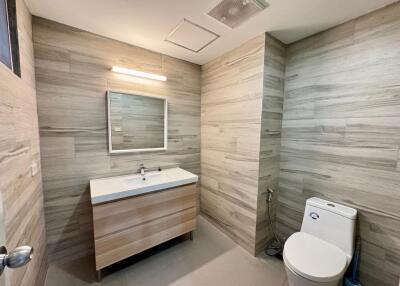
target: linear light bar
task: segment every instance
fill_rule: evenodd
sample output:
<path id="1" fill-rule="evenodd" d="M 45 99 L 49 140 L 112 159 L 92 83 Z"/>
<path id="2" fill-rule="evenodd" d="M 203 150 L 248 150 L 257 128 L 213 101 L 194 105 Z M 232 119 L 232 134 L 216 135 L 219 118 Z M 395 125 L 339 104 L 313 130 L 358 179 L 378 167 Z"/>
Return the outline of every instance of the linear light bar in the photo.
<path id="1" fill-rule="evenodd" d="M 161 75 L 144 72 L 126 68 L 116 66 L 112 66 L 112 71 L 118 73 L 134 76 L 139 77 L 145 78 L 162 81 L 166 81 L 168 77 Z"/>

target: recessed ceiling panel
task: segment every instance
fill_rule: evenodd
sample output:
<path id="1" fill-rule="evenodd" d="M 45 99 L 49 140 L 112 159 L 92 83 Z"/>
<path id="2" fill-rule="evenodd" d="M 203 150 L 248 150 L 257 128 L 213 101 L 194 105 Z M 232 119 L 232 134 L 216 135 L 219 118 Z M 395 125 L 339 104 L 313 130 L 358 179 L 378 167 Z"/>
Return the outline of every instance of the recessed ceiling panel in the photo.
<path id="1" fill-rule="evenodd" d="M 197 53 L 203 49 L 217 39 L 219 35 L 186 19 L 184 19 L 178 26 L 174 28 L 172 32 L 167 36 L 166 41 L 181 47 Z"/>
<path id="2" fill-rule="evenodd" d="M 207 14 L 214 18 L 218 21 L 232 28 L 234 28 L 238 26 L 255 15 L 263 10 L 268 7 L 268 3 L 261 0 L 223 0 Z"/>

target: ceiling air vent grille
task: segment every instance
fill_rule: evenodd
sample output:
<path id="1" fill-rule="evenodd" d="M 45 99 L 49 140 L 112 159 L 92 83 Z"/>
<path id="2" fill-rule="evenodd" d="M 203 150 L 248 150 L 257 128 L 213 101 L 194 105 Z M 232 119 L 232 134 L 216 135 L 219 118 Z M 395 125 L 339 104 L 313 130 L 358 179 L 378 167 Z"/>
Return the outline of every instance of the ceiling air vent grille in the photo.
<path id="1" fill-rule="evenodd" d="M 269 6 L 268 3 L 262 0 L 223 0 L 207 14 L 214 18 L 218 21 L 232 28 L 234 28 L 238 26 L 253 16 L 267 8 Z"/>

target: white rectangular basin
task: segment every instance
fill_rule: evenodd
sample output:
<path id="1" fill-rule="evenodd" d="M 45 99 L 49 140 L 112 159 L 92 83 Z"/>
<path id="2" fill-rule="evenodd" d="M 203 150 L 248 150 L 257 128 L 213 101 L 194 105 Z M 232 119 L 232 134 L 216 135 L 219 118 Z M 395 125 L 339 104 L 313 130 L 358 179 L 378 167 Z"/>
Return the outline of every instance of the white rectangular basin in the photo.
<path id="1" fill-rule="evenodd" d="M 136 174 L 114 177 L 90 180 L 90 185 L 91 201 L 93 205 L 143 194 L 188 184 L 195 183 L 198 181 L 198 176 L 180 168 L 172 168 L 159 171 L 146 172 L 144 176 Z"/>
<path id="2" fill-rule="evenodd" d="M 143 176 L 139 175 L 135 175 L 132 177 L 127 178 L 123 180 L 123 183 L 126 188 L 131 189 L 135 189 L 144 185 L 144 183 L 152 183 L 156 180 L 165 179 L 160 177 L 165 176 L 165 172 L 161 171 L 159 172 L 153 172 L 147 173 Z"/>

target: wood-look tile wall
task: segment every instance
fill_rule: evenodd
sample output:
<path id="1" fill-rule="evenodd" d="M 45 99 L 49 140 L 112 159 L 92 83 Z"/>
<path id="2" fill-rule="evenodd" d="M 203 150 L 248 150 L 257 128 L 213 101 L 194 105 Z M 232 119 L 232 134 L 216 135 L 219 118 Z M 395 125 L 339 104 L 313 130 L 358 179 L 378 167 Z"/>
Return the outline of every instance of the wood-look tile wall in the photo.
<path id="1" fill-rule="evenodd" d="M 263 93 L 263 77 L 265 36 L 261 35 L 226 54 L 210 62 L 202 67 L 201 135 L 201 210 L 207 217 L 245 249 L 251 253 L 255 253 L 255 243 L 258 185 L 262 103 Z"/>
<path id="2" fill-rule="evenodd" d="M 362 240 L 362 251 L 360 271 L 362 284 L 369 286 L 391 286 L 398 285 L 400 270 L 400 165 L 399 159 L 400 135 L 400 3 L 397 3 L 291 45 L 288 49 L 287 57 L 282 139 L 280 167 L 278 225 L 281 234 L 287 236 L 300 228 L 306 199 L 313 196 L 321 197 L 348 205 L 359 209 L 359 227 L 358 232 Z"/>
<path id="3" fill-rule="evenodd" d="M 284 87 L 285 60 L 286 46 L 276 39 L 267 34 L 265 36 L 265 47 L 263 79 L 263 92 L 261 124 L 260 153 L 258 187 L 257 212 L 256 247 L 255 254 L 264 250 L 267 244 L 272 238 L 273 234 L 269 226 L 267 203 L 267 187 L 271 187 L 273 190 L 278 191 L 279 168 L 279 157 L 281 140 L 282 118 Z M 273 219 L 275 212 L 277 193 L 274 193 L 271 212 L 271 218 Z"/>
<path id="4" fill-rule="evenodd" d="M 39 120 L 41 142 L 46 221 L 49 253 L 52 260 L 66 260 L 93 253 L 92 217 L 89 192 L 88 179 L 136 172 L 141 162 L 150 168 L 179 166 L 198 175 L 200 170 L 200 66 L 137 47 L 132 46 L 47 20 L 35 17 L 33 23 L 33 27 Z M 168 101 L 168 150 L 164 152 L 155 152 L 109 156 L 107 149 L 106 110 L 106 93 L 107 89 L 133 93 L 144 93 L 165 96 Z M 114 65 L 167 75 L 169 81 L 161 82 L 137 78 L 113 73 L 109 70 Z"/>
<path id="5" fill-rule="evenodd" d="M 6 246 L 9 250 L 22 245 L 30 245 L 34 247 L 34 256 L 32 261 L 25 267 L 13 270 L 6 269 L 6 276 L 11 286 L 22 286 L 43 285 L 47 267 L 45 227 L 43 204 L 42 182 L 40 168 L 40 156 L 38 123 L 35 84 L 33 48 L 32 37 L 31 16 L 23 0 L 17 0 L 17 17 L 22 78 L 18 77 L 0 62 L 0 190 L 3 201 L 6 238 Z M 31 177 L 31 164 L 35 162 L 39 165 L 39 173 Z"/>
<path id="6" fill-rule="evenodd" d="M 266 190 L 267 186 L 277 188 L 279 171 L 279 150 L 281 138 L 284 73 L 285 63 L 285 45 L 267 34 L 263 34 L 202 67 L 202 119 L 201 168 L 202 172 L 201 183 L 201 210 L 219 227 L 250 253 L 256 254 L 263 250 L 272 235 L 267 218 Z"/>

